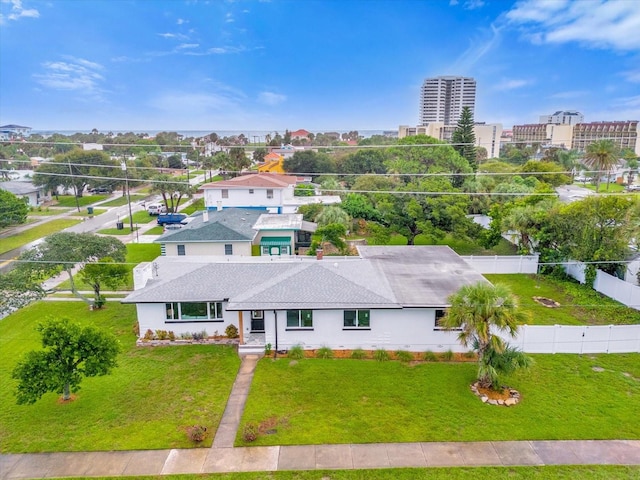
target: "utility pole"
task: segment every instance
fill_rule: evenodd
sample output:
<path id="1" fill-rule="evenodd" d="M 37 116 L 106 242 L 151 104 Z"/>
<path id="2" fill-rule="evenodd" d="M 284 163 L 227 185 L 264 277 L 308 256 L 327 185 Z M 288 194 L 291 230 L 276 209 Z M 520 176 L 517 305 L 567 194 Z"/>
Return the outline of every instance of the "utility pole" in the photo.
<path id="1" fill-rule="evenodd" d="M 127 193 L 128 208 L 129 212 L 130 227 L 130 231 L 132 234 L 134 230 L 133 228 L 133 224 L 132 211 L 130 197 L 130 193 L 128 179 L 127 166 L 126 161 L 126 157 L 123 156 L 123 159 L 121 163 L 121 167 L 124 172 L 125 176 L 125 186 Z"/>
<path id="2" fill-rule="evenodd" d="M 67 160 L 72 183 L 74 188 L 75 201 L 78 213 L 79 212 L 80 212 L 79 202 L 78 198 L 78 194 L 76 185 L 73 181 L 73 174 L 71 166 L 69 157 L 67 157 Z"/>

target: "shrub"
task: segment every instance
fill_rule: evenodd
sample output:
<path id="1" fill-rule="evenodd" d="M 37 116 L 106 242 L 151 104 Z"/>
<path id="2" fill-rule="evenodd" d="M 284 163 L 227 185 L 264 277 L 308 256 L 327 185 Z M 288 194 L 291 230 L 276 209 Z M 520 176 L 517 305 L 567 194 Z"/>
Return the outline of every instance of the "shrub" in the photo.
<path id="1" fill-rule="evenodd" d="M 389 352 L 383 349 L 378 349 L 374 351 L 374 356 L 373 354 L 375 360 L 381 362 L 390 360 L 390 357 Z"/>
<path id="2" fill-rule="evenodd" d="M 328 359 L 333 358 L 334 355 L 332 350 L 329 347 L 325 346 L 320 348 L 316 351 L 316 357 L 319 358 L 324 359 Z"/>
<path id="3" fill-rule="evenodd" d="M 194 442 L 201 442 L 205 439 L 207 430 L 206 426 L 202 426 L 196 425 L 198 426 L 190 426 L 187 430 L 187 434 L 190 440 Z"/>
<path id="4" fill-rule="evenodd" d="M 106 303 L 106 299 L 103 295 L 99 295 L 94 301 L 93 305 L 95 309 L 101 309 Z"/>
<path id="5" fill-rule="evenodd" d="M 351 358 L 354 359 L 364 359 L 366 356 L 366 354 L 364 350 L 360 348 L 356 348 L 358 349 L 353 350 L 351 354 Z"/>
<path id="6" fill-rule="evenodd" d="M 253 422 L 247 422 L 243 429 L 242 437 L 245 442 L 252 442 L 257 439 L 259 430 L 257 425 Z"/>
<path id="7" fill-rule="evenodd" d="M 267 343 L 265 346 L 265 355 L 270 355 L 272 352 L 272 345 L 271 343 Z"/>
<path id="8" fill-rule="evenodd" d="M 156 336 L 158 340 L 167 340 L 169 337 L 168 332 L 164 330 L 156 330 Z"/>
<path id="9" fill-rule="evenodd" d="M 406 363 L 407 363 L 414 360 L 414 358 L 413 354 L 407 351 L 401 350 L 400 350 L 396 352 L 396 358 L 400 361 Z"/>
<path id="10" fill-rule="evenodd" d="M 288 353 L 288 357 L 292 359 L 303 359 L 304 357 L 304 353 L 303 349 L 301 345 L 294 345 L 289 349 Z"/>
<path id="11" fill-rule="evenodd" d="M 176 340 L 176 336 L 174 332 L 173 331 L 169 331 L 168 333 L 168 337 L 170 341 L 174 341 Z"/>
<path id="12" fill-rule="evenodd" d="M 152 340 L 156 337 L 151 329 L 148 329 L 145 333 L 145 334 L 143 338 L 148 341 Z"/>
<path id="13" fill-rule="evenodd" d="M 450 349 L 445 352 L 443 352 L 442 357 L 444 361 L 452 361 L 454 358 L 454 354 L 452 350 Z"/>
<path id="14" fill-rule="evenodd" d="M 139 323 L 137 322 L 136 321 L 133 325 L 132 330 L 137 339 L 138 338 L 140 334 Z"/>
<path id="15" fill-rule="evenodd" d="M 471 359 L 476 357 L 476 355 L 475 351 L 471 350 L 469 350 L 463 354 L 464 357 L 468 359 Z"/>
<path id="16" fill-rule="evenodd" d="M 207 334 L 206 330 L 204 330 L 200 332 L 193 332 L 192 336 L 194 340 L 204 340 L 208 338 L 208 334 Z"/>
<path id="17" fill-rule="evenodd" d="M 180 334 L 180 338 L 185 340 L 189 340 L 193 339 L 193 335 L 189 332 L 185 332 Z"/>
<path id="18" fill-rule="evenodd" d="M 238 338 L 239 334 L 238 329 L 235 325 L 231 324 L 226 327 L 225 332 L 226 336 L 233 339 Z"/>
<path id="19" fill-rule="evenodd" d="M 437 362 L 438 360 L 438 358 L 435 353 L 430 350 L 426 350 L 423 355 L 423 359 L 428 362 Z"/>

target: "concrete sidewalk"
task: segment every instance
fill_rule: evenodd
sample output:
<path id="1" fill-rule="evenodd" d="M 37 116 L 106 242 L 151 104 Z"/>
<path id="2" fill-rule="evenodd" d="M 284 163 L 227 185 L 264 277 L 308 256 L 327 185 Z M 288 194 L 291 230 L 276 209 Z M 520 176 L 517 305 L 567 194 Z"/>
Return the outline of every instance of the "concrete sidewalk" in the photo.
<path id="1" fill-rule="evenodd" d="M 320 445 L 228 448 L 204 448 L 142 451 L 84 452 L 0 455 L 0 480 L 16 479 L 85 476 L 114 476 L 213 473 L 249 471 L 352 469 L 415 467 L 480 466 L 582 465 L 601 464 L 640 465 L 640 441 L 537 441 L 433 443 Z"/>

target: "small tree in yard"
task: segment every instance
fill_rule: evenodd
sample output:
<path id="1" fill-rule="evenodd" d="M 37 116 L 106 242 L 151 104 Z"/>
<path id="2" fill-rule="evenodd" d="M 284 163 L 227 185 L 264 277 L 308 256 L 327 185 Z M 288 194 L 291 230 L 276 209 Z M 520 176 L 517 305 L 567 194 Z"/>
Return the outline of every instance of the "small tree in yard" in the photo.
<path id="1" fill-rule="evenodd" d="M 124 285 L 127 281 L 128 269 L 126 265 L 115 263 L 113 258 L 106 257 L 99 260 L 98 263 L 88 263 L 80 273 L 83 280 L 91 285 L 94 291 L 94 308 L 100 308 L 104 305 L 105 300 L 101 293 L 102 284 L 115 290 L 119 285 Z"/>
<path id="2" fill-rule="evenodd" d="M 116 358 L 120 348 L 118 340 L 111 334 L 100 330 L 93 326 L 83 326 L 72 323 L 67 319 L 53 319 L 36 327 L 42 336 L 42 345 L 45 350 L 29 352 L 16 366 L 12 373 L 12 378 L 18 380 L 16 395 L 18 404 L 33 404 L 48 392 L 62 393 L 62 400 L 70 400 L 72 392 L 78 392 L 83 377 L 104 376 L 117 366 Z"/>
<path id="3" fill-rule="evenodd" d="M 526 317 L 518 308 L 517 300 L 506 286 L 480 282 L 476 284 L 463 286 L 459 291 L 449 297 L 451 306 L 444 320 L 444 326 L 449 329 L 461 329 L 457 339 L 465 346 L 474 348 L 478 356 L 478 381 L 481 387 L 499 389 L 498 375 L 508 373 L 519 367 L 527 367 L 531 362 L 530 358 L 519 351 L 507 346 L 501 338 L 493 334 L 492 330 L 506 333 L 513 338 L 517 335 L 518 325 L 524 321 Z"/>

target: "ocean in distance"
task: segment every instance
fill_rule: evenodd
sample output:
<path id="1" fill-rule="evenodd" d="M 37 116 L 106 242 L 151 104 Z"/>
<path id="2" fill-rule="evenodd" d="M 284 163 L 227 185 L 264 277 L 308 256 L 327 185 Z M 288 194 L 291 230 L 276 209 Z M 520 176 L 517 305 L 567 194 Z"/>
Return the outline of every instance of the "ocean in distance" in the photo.
<path id="1" fill-rule="evenodd" d="M 267 134 L 274 136 L 276 131 L 252 130 L 243 131 L 239 130 L 106 130 L 98 133 L 106 133 L 111 132 L 116 135 L 119 133 L 127 133 L 132 132 L 136 134 L 146 134 L 152 137 L 161 132 L 175 132 L 181 135 L 185 138 L 198 138 L 203 137 L 212 133 L 216 133 L 220 137 L 231 137 L 229 136 L 244 134 L 251 142 L 255 139 L 262 142 Z M 38 134 L 46 137 L 55 134 L 59 134 L 69 136 L 77 133 L 90 134 L 92 130 L 32 130 L 30 134 Z M 359 135 L 367 138 L 376 135 L 382 135 L 386 132 L 397 132 L 397 130 L 390 129 L 388 130 L 358 130 Z M 349 130 L 334 130 L 340 134 L 349 132 Z M 329 132 L 328 131 L 313 131 L 313 134 Z M 283 136 L 285 131 L 278 131 Z"/>

